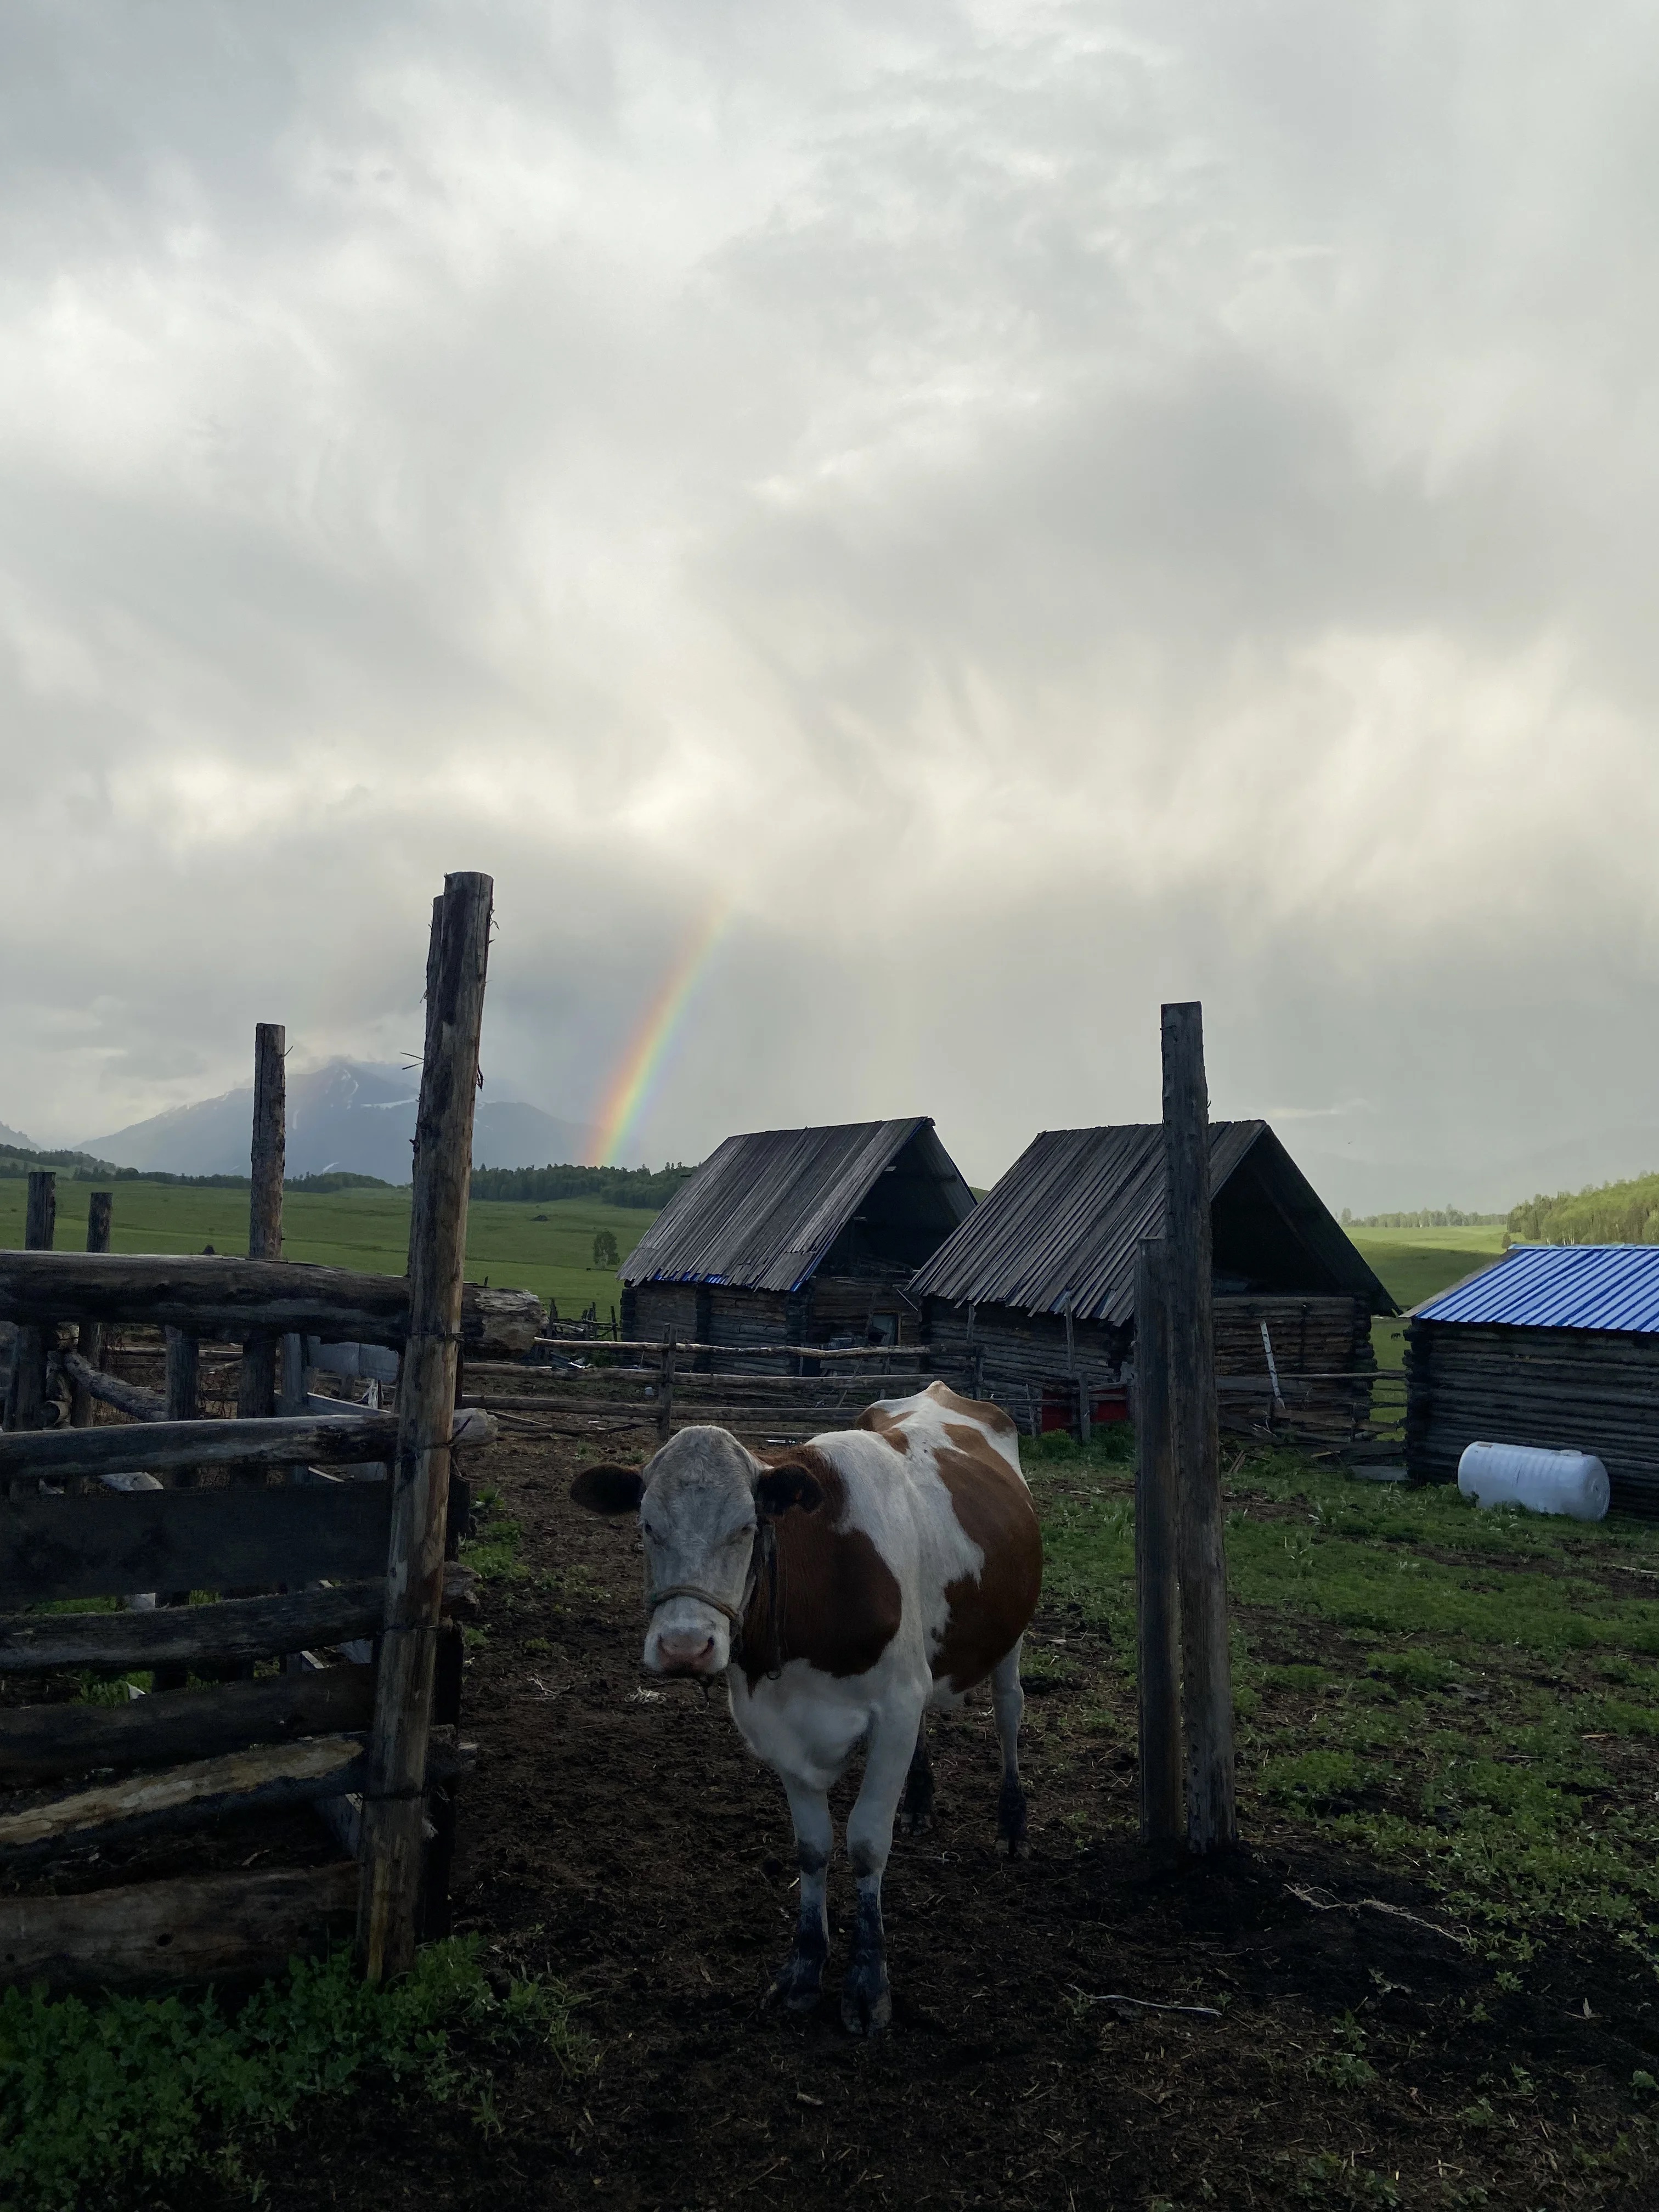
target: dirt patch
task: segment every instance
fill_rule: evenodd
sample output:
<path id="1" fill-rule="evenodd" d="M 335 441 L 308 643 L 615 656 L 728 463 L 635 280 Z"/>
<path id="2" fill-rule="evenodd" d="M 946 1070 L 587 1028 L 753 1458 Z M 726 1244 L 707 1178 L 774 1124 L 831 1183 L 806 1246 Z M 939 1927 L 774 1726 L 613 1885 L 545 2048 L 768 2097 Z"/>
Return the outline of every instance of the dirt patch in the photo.
<path id="1" fill-rule="evenodd" d="M 466 1729 L 483 1751 L 463 1802 L 456 1912 L 514 1963 L 563 1976 L 583 1993 L 598 2069 L 575 2083 L 530 2060 L 502 2083 L 489 2126 L 375 2098 L 314 2110 L 264 2176 L 271 2212 L 583 2204 L 672 2208 L 876 2204 L 949 2207 L 1589 2206 L 1633 2212 L 1659 2197 L 1659 2161 L 1638 2073 L 1659 2075 L 1659 1983 L 1633 1954 L 1559 1941 L 1503 1986 L 1419 1887 L 1304 1845 L 1289 1826 L 1212 1870 L 1151 1867 L 1134 1843 L 1135 1753 L 1121 1655 L 1079 1613 L 1041 1613 L 1031 1652 L 1026 1761 L 1032 1790 L 1030 1858 L 1011 1868 L 994 1851 L 995 1742 L 983 1698 L 933 1726 L 939 1817 L 931 1834 L 896 1843 L 885 1892 L 895 2026 L 873 2046 L 845 2037 L 832 1995 L 806 2021 L 778 2016 L 763 2001 L 793 1921 L 793 1845 L 781 1789 L 743 1749 L 719 1697 L 641 1679 L 640 1564 L 631 1528 L 598 1522 L 567 1504 L 573 1446 L 507 1443 L 477 1471 L 522 1528 L 516 1574 L 488 1585 L 465 1689 Z M 850 1886 L 832 1886 L 833 1980 L 845 1954 Z M 1088 2002 L 1113 1993 L 1219 2014 L 1134 2010 Z"/>

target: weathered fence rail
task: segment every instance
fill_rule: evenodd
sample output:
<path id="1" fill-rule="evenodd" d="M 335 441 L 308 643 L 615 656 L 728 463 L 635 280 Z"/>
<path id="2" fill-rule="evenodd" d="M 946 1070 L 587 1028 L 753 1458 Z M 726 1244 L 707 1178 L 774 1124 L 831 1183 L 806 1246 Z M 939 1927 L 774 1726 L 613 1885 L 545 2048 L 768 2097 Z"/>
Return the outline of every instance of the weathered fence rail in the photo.
<path id="1" fill-rule="evenodd" d="M 276 1965 L 356 1907 L 362 1968 L 374 1978 L 407 1966 L 419 1936 L 445 1929 L 453 1784 L 471 1761 L 459 1738 L 459 1632 L 453 1615 L 468 1594 L 449 1491 L 455 1449 L 495 1433 L 487 1414 L 454 1407 L 458 1358 L 521 1356 L 545 1326 L 533 1294 L 462 1285 L 466 1202 L 491 889 L 487 877 L 453 876 L 434 908 L 408 1278 L 295 1265 L 281 1259 L 283 1030 L 262 1024 L 258 1031 L 248 1257 L 112 1255 L 110 1194 L 94 1193 L 85 1255 L 52 1251 L 54 1179 L 31 1185 L 27 1249 L 0 1255 L 0 1321 L 15 1330 L 0 1480 L 0 1790 L 75 1784 L 40 1802 L 0 1804 L 0 1865 L 17 1881 L 49 1881 L 62 1855 L 95 1848 L 112 1871 L 137 1840 L 310 1804 L 352 1855 L 343 1864 L 0 1899 L 0 1980 L 117 1983 L 256 1971 Z M 307 1391 L 305 1341 L 391 1347 L 402 1355 L 397 1410 L 354 1407 Z M 149 1692 L 115 1707 L 66 1700 L 56 1678 L 74 1671 L 151 1676 Z M 220 1404 L 234 1387 L 237 1419 L 201 1419 L 205 1374 Z M 123 1325 L 155 1332 L 146 1355 L 113 1345 Z M 112 1595 L 128 1600 L 118 1610 L 50 1610 Z M 235 1346 L 228 1360 L 202 1359 L 204 1340 Z"/>

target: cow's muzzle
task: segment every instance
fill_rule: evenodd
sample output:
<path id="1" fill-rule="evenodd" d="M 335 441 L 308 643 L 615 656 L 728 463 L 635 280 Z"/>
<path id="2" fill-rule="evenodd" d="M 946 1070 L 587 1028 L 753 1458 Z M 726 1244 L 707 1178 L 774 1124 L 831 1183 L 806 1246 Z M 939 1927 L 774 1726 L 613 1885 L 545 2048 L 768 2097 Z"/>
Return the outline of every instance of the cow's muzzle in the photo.
<path id="1" fill-rule="evenodd" d="M 647 1593 L 649 1620 L 642 1658 L 647 1669 L 657 1674 L 704 1678 L 722 1673 L 741 1641 L 741 1614 L 727 1602 L 699 1586 L 681 1584 Z M 670 1623 L 659 1619 L 661 1608 L 679 1599 L 692 1602 Z M 711 1621 L 690 1607 L 705 1608 L 718 1618 Z"/>

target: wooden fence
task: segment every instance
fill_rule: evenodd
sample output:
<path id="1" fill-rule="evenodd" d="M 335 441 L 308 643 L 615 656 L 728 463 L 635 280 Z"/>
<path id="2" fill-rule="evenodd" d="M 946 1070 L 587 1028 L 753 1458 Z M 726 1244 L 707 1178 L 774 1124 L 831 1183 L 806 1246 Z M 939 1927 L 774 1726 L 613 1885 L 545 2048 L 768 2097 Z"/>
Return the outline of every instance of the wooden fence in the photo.
<path id="1" fill-rule="evenodd" d="M 0 1254 L 0 1320 L 16 1328 L 0 1474 L 0 1789 L 12 1792 L 0 1826 L 0 1979 L 105 1984 L 265 1971 L 355 1912 L 362 1968 L 373 1979 L 404 1969 L 419 1936 L 445 1926 L 453 1786 L 470 1756 L 459 1739 L 459 1634 L 453 1611 L 465 1595 L 449 1470 L 455 1445 L 490 1434 L 488 1420 L 453 1407 L 460 1351 L 507 1358 L 527 1348 L 541 1321 L 533 1296 L 462 1287 L 466 1198 L 491 897 L 488 877 L 453 875 L 434 906 L 408 1278 L 284 1264 L 281 1250 L 282 1031 L 263 1026 L 258 1036 L 249 1259 L 112 1255 L 108 1194 L 94 1194 L 85 1255 L 54 1252 L 49 1191 L 31 1189 L 29 1251 Z M 129 1848 L 160 1833 L 209 1830 L 226 1815 L 314 1805 L 335 1841 L 320 1862 L 124 1883 L 118 1872 Z M 396 1412 L 349 1409 L 305 1393 L 301 1339 L 392 1346 L 402 1354 Z M 205 1342 L 235 1344 L 238 1418 L 200 1419 Z M 137 1326 L 160 1356 L 161 1390 L 112 1370 L 114 1333 Z M 66 1674 L 117 1679 L 149 1669 L 155 1688 L 114 1705 L 65 1698 Z"/>
<path id="2" fill-rule="evenodd" d="M 649 1425 L 663 1443 L 677 1427 L 708 1422 L 754 1439 L 787 1443 L 834 1428 L 851 1426 L 874 1398 L 909 1394 L 937 1378 L 970 1396 L 979 1387 L 976 1361 L 935 1354 L 926 1346 L 832 1348 L 806 1344 L 712 1345 L 669 1334 L 661 1339 L 601 1340 L 560 1335 L 538 1337 L 531 1364 L 465 1360 L 460 1404 L 486 1412 L 509 1431 L 578 1435 Z M 754 1361 L 775 1359 L 784 1371 L 775 1375 L 753 1372 Z M 720 1371 L 721 1360 L 742 1363 L 742 1371 Z"/>

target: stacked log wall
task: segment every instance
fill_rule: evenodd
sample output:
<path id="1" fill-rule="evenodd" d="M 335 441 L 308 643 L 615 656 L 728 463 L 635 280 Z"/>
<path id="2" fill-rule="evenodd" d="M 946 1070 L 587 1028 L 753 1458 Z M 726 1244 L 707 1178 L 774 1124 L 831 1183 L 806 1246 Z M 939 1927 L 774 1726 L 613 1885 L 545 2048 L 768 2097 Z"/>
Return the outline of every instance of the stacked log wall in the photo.
<path id="1" fill-rule="evenodd" d="M 1407 1469 L 1414 1480 L 1455 1481 L 1462 1450 L 1476 1441 L 1584 1451 L 1600 1458 L 1608 1471 L 1615 1509 L 1659 1516 L 1659 1336 L 1647 1334 L 1522 1328 L 1415 1321 L 1407 1328 Z"/>
<path id="2" fill-rule="evenodd" d="M 1218 1376 L 1234 1388 L 1223 1388 L 1222 1419 L 1231 1426 L 1267 1424 L 1274 1411 L 1261 1326 L 1266 1322 L 1293 1420 L 1315 1434 L 1340 1442 L 1369 1419 L 1375 1361 L 1366 1302 L 1355 1297 L 1219 1296 L 1214 1302 Z M 1042 1392 L 1083 1382 L 1092 1395 L 1121 1390 L 1133 1353 L 1133 1327 L 1080 1321 L 1073 1325 L 1069 1357 L 1065 1317 L 994 1305 L 977 1306 L 970 1320 L 965 1305 L 938 1299 L 928 1302 L 928 1340 L 944 1355 L 963 1359 L 976 1351 L 981 1359 L 984 1392 L 1029 1426 L 1029 1408 L 1040 1405 Z"/>

